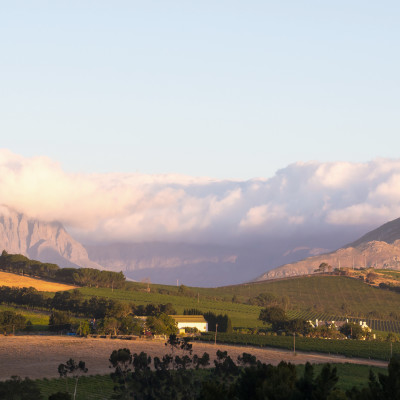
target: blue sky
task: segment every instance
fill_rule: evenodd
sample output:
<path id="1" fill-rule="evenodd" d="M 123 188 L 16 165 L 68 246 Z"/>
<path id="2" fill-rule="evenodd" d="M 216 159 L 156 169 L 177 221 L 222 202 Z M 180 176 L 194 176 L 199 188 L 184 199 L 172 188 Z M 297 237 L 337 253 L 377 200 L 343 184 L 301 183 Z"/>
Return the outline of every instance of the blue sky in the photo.
<path id="1" fill-rule="evenodd" d="M 299 160 L 366 162 L 377 157 L 398 158 L 400 86 L 399 23 L 399 2 L 345 1 L 273 1 L 148 1 L 144 2 L 130 1 L 14 1 L 0 5 L 0 124 L 1 146 L 26 157 L 44 155 L 59 162 L 66 172 L 118 172 L 173 173 L 220 178 L 244 179 L 273 176 L 275 171 Z"/>

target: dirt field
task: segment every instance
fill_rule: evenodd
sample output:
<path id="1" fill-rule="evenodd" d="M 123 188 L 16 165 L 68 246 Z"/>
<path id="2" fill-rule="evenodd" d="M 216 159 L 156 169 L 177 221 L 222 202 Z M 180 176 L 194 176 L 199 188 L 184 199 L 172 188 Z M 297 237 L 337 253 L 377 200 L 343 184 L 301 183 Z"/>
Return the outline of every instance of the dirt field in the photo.
<path id="1" fill-rule="evenodd" d="M 0 286 L 23 287 L 33 287 L 40 291 L 54 292 L 59 291 L 64 291 L 69 290 L 75 288 L 75 286 L 67 285 L 63 284 L 44 281 L 42 280 L 14 274 L 3 272 L 0 271 Z"/>
<path id="2" fill-rule="evenodd" d="M 75 361 L 85 360 L 89 375 L 110 373 L 108 358 L 113 350 L 121 348 L 128 348 L 134 353 L 143 351 L 152 356 L 161 356 L 168 351 L 163 341 L 132 341 L 113 339 L 76 338 L 60 336 L 0 336 L 0 380 L 8 379 L 13 375 L 32 378 L 57 377 L 57 366 L 72 357 Z M 387 363 L 379 361 L 365 360 L 335 356 L 307 353 L 297 353 L 297 355 L 287 351 L 272 349 L 219 345 L 215 346 L 207 343 L 193 343 L 193 352 L 202 355 L 204 351 L 209 353 L 211 357 L 215 356 L 216 350 L 228 351 L 229 355 L 234 359 L 244 352 L 251 353 L 264 362 L 276 365 L 282 360 L 298 364 L 303 364 L 308 361 L 312 363 L 337 362 L 355 363 L 387 367 Z"/>

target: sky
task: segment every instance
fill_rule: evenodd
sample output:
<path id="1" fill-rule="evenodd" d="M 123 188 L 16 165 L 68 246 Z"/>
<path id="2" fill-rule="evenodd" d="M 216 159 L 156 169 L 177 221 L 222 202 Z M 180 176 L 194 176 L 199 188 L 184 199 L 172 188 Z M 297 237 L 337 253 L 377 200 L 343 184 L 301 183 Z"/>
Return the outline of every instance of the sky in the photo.
<path id="1" fill-rule="evenodd" d="M 237 182 L 221 192 L 252 186 L 252 179 L 274 180 L 281 170 L 292 171 L 305 164 L 329 169 L 331 165 L 364 165 L 368 171 L 386 163 L 396 165 L 399 155 L 400 54 L 398 50 L 400 35 L 400 6 L 399 2 L 347 1 L 324 2 L 318 1 L 117 1 L 23 1 L 3 2 L 0 6 L 0 145 L 5 151 L 7 160 L 20 157 L 24 165 L 34 162 L 53 166 L 62 176 L 84 181 L 100 179 L 110 185 L 110 174 L 116 174 L 119 183 L 134 176 L 157 181 L 153 175 L 168 174 L 168 181 L 178 185 L 188 180 L 213 182 Z M 242 227 L 254 220 L 257 213 L 268 215 L 264 206 L 270 203 L 261 201 L 250 202 L 237 217 Z M 379 185 L 363 188 L 373 192 Z M 289 211 L 291 217 L 307 218 Z M 207 194 L 219 196 L 211 188 Z M 253 207 L 264 207 L 248 214 Z"/>

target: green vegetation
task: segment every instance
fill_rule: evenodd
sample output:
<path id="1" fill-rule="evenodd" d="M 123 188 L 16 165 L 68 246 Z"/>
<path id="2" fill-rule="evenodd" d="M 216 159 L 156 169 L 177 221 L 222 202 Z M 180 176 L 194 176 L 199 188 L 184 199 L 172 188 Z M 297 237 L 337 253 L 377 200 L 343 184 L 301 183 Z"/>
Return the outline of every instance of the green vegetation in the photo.
<path id="1" fill-rule="evenodd" d="M 400 343 L 394 343 L 374 341 L 346 340 L 324 339 L 310 338 L 297 336 L 295 339 L 296 350 L 310 352 L 309 351 L 333 354 L 340 354 L 349 357 L 370 358 L 374 359 L 389 360 L 391 355 L 391 351 L 395 354 L 400 354 Z M 261 347 L 272 347 L 293 350 L 294 339 L 292 335 L 279 336 L 275 334 L 265 335 L 233 334 L 221 333 L 217 335 L 217 343 L 236 344 L 249 345 Z M 201 340 L 213 342 L 215 337 L 214 333 L 202 333 L 199 340 Z"/>
<path id="2" fill-rule="evenodd" d="M 367 385 L 370 369 L 376 374 L 387 374 L 387 369 L 363 365 L 351 364 L 348 363 L 344 364 L 332 364 L 332 366 L 337 368 L 337 373 L 339 378 L 337 387 L 343 390 L 348 390 L 355 386 L 360 389 Z M 94 376 L 84 376 L 80 378 L 76 400 L 97 400 L 112 399 L 114 383 L 110 375 L 96 375 Z M 43 379 L 34 381 L 40 389 L 45 399 L 53 393 L 64 391 L 66 387 L 66 381 L 59 379 Z M 304 365 L 296 365 L 297 374 L 300 376 L 304 374 Z M 315 373 L 318 374 L 322 371 L 323 364 L 314 364 Z M 67 387 L 73 387 L 74 382 L 72 378 L 68 378 Z"/>
<path id="3" fill-rule="evenodd" d="M 13 311 L 18 313 L 25 317 L 26 320 L 32 322 L 32 329 L 46 330 L 49 322 L 49 312 L 41 311 L 35 311 L 27 310 L 21 307 L 17 307 L 2 305 L 0 305 L 0 311 Z"/>
<path id="4" fill-rule="evenodd" d="M 113 351 L 109 359 L 114 371 L 110 374 L 113 384 L 113 392 L 105 393 L 110 382 L 109 377 L 80 378 L 87 370 L 83 361 L 76 363 L 72 360 L 59 366 L 60 377 L 65 378 L 68 373 L 75 374 L 75 381 L 65 379 L 57 380 L 40 380 L 33 383 L 36 388 L 40 388 L 43 394 L 53 398 L 53 393 L 74 392 L 74 398 L 101 399 L 111 398 L 120 399 L 133 398 L 137 400 L 162 399 L 166 400 L 179 399 L 196 400 L 227 399 L 240 400 L 261 398 L 276 399 L 295 399 L 299 400 L 316 399 L 324 400 L 333 399 L 350 399 L 354 400 L 375 399 L 398 399 L 400 394 L 400 359 L 398 355 L 391 358 L 387 370 L 347 364 L 333 364 L 312 365 L 308 363 L 299 367 L 283 361 L 276 366 L 262 363 L 249 353 L 244 353 L 233 360 L 226 351 L 217 350 L 214 364 L 210 369 L 209 354 L 205 353 L 200 357 L 196 355 L 192 356 L 192 346 L 187 340 L 171 335 L 167 343 L 169 350 L 168 354 L 153 359 L 144 352 L 132 354 L 128 348 Z M 98 388 L 89 387 L 90 381 L 95 381 L 103 389 L 100 394 Z M 78 377 L 81 383 L 78 389 Z M 75 368 L 68 368 L 69 364 Z"/>
<path id="5" fill-rule="evenodd" d="M 96 375 L 94 376 L 82 376 L 79 380 L 76 400 L 97 400 L 112 399 L 113 391 L 114 384 L 110 376 L 111 375 Z M 65 391 L 66 387 L 73 388 L 75 381 L 73 378 L 67 378 L 65 379 L 47 379 L 35 380 L 35 382 L 39 388 L 44 398 L 47 399 L 52 394 Z"/>
<path id="6" fill-rule="evenodd" d="M 376 374 L 387 374 L 387 369 L 363 365 L 351 364 L 348 363 L 344 364 L 332 364 L 332 366 L 337 368 L 337 373 L 339 378 L 337 387 L 343 390 L 348 390 L 355 386 L 360 389 L 367 385 L 370 369 Z M 97 400 L 112 399 L 114 383 L 110 375 L 96 375 L 94 376 L 84 376 L 80 378 L 76 400 Z M 36 380 L 35 382 L 40 389 L 44 399 L 54 393 L 66 390 L 66 386 L 73 387 L 74 382 L 72 378 L 67 378 L 68 382 L 61 379 L 46 379 Z M 304 374 L 304 365 L 296 365 L 297 374 L 300 376 Z M 315 373 L 318 374 L 322 371 L 323 364 L 314 364 Z"/>
<path id="7" fill-rule="evenodd" d="M 248 327 L 253 328 L 263 325 L 257 320 L 261 307 L 223 301 L 216 301 L 211 298 L 206 298 L 201 296 L 191 297 L 179 296 L 175 290 L 175 295 L 167 294 L 161 294 L 157 292 L 136 291 L 119 289 L 114 291 L 104 288 L 85 288 L 78 289 L 86 299 L 95 296 L 99 296 L 115 300 L 126 302 L 131 302 L 137 305 L 158 304 L 162 304 L 171 303 L 178 314 L 183 314 L 185 309 L 192 308 L 196 308 L 204 312 L 212 312 L 216 314 L 226 314 L 231 318 L 233 327 Z"/>

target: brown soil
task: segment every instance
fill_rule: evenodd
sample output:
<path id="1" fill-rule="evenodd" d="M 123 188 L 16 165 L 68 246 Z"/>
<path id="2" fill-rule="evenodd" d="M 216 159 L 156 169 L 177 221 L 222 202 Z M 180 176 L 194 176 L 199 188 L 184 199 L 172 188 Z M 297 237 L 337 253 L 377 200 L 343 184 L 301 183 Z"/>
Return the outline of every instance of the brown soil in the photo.
<path id="1" fill-rule="evenodd" d="M 121 348 L 129 348 L 132 353 L 144 351 L 153 357 L 165 354 L 168 350 L 163 341 L 152 341 L 140 340 L 132 341 L 115 339 L 79 338 L 60 336 L 35 336 L 0 336 L 0 380 L 8 379 L 13 375 L 32 378 L 57 377 L 57 368 L 60 363 L 64 363 L 70 358 L 85 361 L 89 375 L 110 373 L 108 358 L 113 350 Z M 201 355 L 205 352 L 209 353 L 211 357 L 215 356 L 216 350 L 228 351 L 229 355 L 234 359 L 244 352 L 250 353 L 256 356 L 259 360 L 276 365 L 282 360 L 298 364 L 303 364 L 308 361 L 312 363 L 318 363 L 333 362 L 338 363 L 345 362 L 372 365 L 386 367 L 387 363 L 380 361 L 358 359 L 309 353 L 299 353 L 295 355 L 291 352 L 282 350 L 239 346 L 217 345 L 195 342 L 193 346 L 194 353 Z"/>

